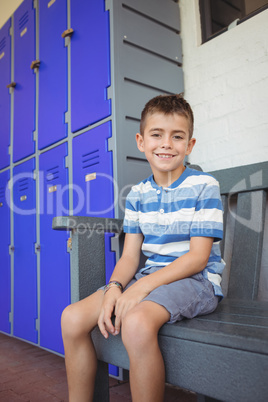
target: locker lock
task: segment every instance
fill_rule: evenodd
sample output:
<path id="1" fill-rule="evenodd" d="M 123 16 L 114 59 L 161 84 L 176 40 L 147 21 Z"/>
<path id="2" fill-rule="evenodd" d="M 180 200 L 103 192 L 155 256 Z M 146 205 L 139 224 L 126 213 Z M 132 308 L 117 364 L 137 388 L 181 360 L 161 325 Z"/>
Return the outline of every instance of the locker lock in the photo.
<path id="1" fill-rule="evenodd" d="M 40 62 L 41 64 L 40 60 L 35 60 L 33 61 L 32 62 L 30 68 L 33 69 L 41 67 L 40 66 Z"/>
<path id="2" fill-rule="evenodd" d="M 12 82 L 5 87 L 10 88 L 15 88 L 16 87 L 16 83 L 14 82 Z"/>
<path id="3" fill-rule="evenodd" d="M 73 35 L 74 31 L 72 28 L 66 30 L 61 34 L 62 38 L 71 37 Z"/>

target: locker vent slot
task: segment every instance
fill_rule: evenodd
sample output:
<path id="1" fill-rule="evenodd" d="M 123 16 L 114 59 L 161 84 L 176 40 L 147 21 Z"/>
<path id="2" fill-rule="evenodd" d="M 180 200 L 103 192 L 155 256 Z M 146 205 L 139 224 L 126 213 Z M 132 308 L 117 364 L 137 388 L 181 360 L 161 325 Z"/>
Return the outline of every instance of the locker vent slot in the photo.
<path id="1" fill-rule="evenodd" d="M 99 150 L 100 149 L 95 150 L 86 154 L 82 155 L 82 167 L 83 169 L 96 165 L 100 163 L 100 159 Z"/>
<path id="2" fill-rule="evenodd" d="M 0 200 L 4 200 L 5 194 L 5 188 L 4 187 L 0 187 Z"/>
<path id="3" fill-rule="evenodd" d="M 3 37 L 1 41 L 0 42 L 0 52 L 1 54 L 4 49 L 6 45 L 6 37 Z"/>
<path id="4" fill-rule="evenodd" d="M 21 17 L 19 20 L 19 29 L 21 30 L 27 23 L 29 19 L 28 11 L 26 11 Z"/>
<path id="5" fill-rule="evenodd" d="M 21 192 L 27 190 L 29 187 L 29 183 L 28 178 L 23 178 L 25 179 L 21 179 L 17 182 L 19 182 L 19 191 Z"/>
<path id="6" fill-rule="evenodd" d="M 55 180 L 59 178 L 59 166 L 54 166 L 56 167 L 53 167 L 49 169 L 47 169 L 46 174 L 46 180 L 50 182 L 51 181 Z"/>

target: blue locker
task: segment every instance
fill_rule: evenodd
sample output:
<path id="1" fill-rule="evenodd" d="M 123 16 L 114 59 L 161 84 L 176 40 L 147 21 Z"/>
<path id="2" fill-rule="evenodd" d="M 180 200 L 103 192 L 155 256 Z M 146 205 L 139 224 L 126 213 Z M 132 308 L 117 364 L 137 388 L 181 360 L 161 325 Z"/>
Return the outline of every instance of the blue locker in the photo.
<path id="1" fill-rule="evenodd" d="M 114 217 L 113 173 L 112 164 L 112 152 L 108 151 L 108 138 L 111 137 L 111 123 L 107 122 L 83 134 L 78 136 L 73 139 L 73 181 L 75 186 L 74 191 L 74 215 L 84 215 L 103 217 Z"/>
<path id="2" fill-rule="evenodd" d="M 47 0 L 39 0 L 39 56 L 41 61 L 39 71 L 39 102 L 38 145 L 39 149 L 46 147 L 66 137 L 67 133 L 67 126 L 65 123 L 65 113 L 67 110 L 67 47 L 65 47 L 65 42 L 61 35 L 67 28 L 67 0 L 58 0 L 54 2 Z"/>
<path id="3" fill-rule="evenodd" d="M 24 0 L 14 14 L 14 78 L 16 85 L 14 93 L 14 142 L 13 157 L 15 162 L 34 153 L 35 149 L 33 137 L 33 133 L 35 129 L 35 77 L 34 70 L 30 68 L 32 63 L 35 59 L 35 13 L 32 0 Z"/>
<path id="4" fill-rule="evenodd" d="M 9 165 L 10 161 L 10 157 L 8 152 L 8 148 L 10 144 L 10 101 L 9 90 L 7 87 L 11 82 L 11 38 L 9 32 L 11 25 L 11 20 L 8 20 L 6 24 L 2 28 L 0 31 L 0 169 L 1 169 Z"/>
<path id="5" fill-rule="evenodd" d="M 110 115 L 111 110 L 110 100 L 107 100 L 107 89 L 110 85 L 110 66 L 109 43 L 109 12 L 105 10 L 105 0 L 93 0 L 89 1 L 79 0 L 71 0 L 71 26 L 74 31 L 71 41 L 71 130 L 74 132 L 80 129 L 98 121 Z"/>
<path id="6" fill-rule="evenodd" d="M 61 332 L 60 320 L 62 311 L 70 302 L 70 266 L 69 255 L 67 252 L 67 243 L 68 235 L 64 232 L 52 231 L 52 220 L 54 216 L 68 215 L 68 177 L 67 168 L 65 168 L 65 158 L 67 154 L 67 144 L 63 144 L 55 148 L 40 155 L 40 201 L 41 205 L 40 214 L 40 345 L 51 350 L 64 354 Z"/>
<path id="7" fill-rule="evenodd" d="M 78 136 L 73 139 L 73 159 L 74 207 L 74 215 L 85 215 L 101 217 L 114 217 L 114 194 L 112 160 L 112 152 L 108 152 L 108 138 L 111 137 L 111 122 L 106 123 Z M 115 265 L 115 254 L 111 249 L 111 241 L 112 234 L 106 233 L 105 238 L 106 278 L 108 282 Z M 118 369 L 114 367 L 109 370 L 113 375 L 118 375 Z"/>
<path id="8" fill-rule="evenodd" d="M 0 219 L 1 223 L 0 240 L 0 254 L 1 258 L 0 271 L 0 331 L 10 333 L 10 329 L 9 314 L 11 310 L 11 270 L 9 249 L 10 241 L 10 212 L 9 208 L 10 202 L 10 192 L 8 188 L 9 172 L 10 171 L 6 171 L 0 174 Z"/>
<path id="9" fill-rule="evenodd" d="M 38 339 L 36 327 L 37 311 L 37 261 L 35 252 L 36 234 L 36 187 L 33 173 L 35 166 L 35 160 L 33 159 L 14 167 L 13 183 L 14 237 L 14 335 L 37 344 Z"/>

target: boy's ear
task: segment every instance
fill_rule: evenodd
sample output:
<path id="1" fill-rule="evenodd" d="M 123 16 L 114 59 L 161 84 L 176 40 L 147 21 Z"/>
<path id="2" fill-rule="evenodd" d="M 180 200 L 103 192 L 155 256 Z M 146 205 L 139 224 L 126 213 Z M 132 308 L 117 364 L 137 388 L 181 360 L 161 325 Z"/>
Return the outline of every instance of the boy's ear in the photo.
<path id="1" fill-rule="evenodd" d="M 191 153 L 194 146 L 196 142 L 196 139 L 195 138 L 191 138 L 188 143 L 186 154 L 187 155 L 189 155 Z"/>
<path id="2" fill-rule="evenodd" d="M 144 141 L 143 136 L 139 133 L 137 133 L 136 136 L 136 140 L 138 149 L 142 152 L 144 152 Z"/>

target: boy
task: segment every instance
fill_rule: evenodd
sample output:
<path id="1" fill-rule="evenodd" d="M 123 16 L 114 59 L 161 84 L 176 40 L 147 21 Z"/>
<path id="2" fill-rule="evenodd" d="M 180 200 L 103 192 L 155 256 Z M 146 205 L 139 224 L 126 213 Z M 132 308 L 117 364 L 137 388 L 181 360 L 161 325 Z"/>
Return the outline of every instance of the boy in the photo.
<path id="1" fill-rule="evenodd" d="M 184 158 L 191 153 L 196 141 L 193 137 L 193 114 L 191 108 L 181 95 L 165 95 L 154 98 L 146 104 L 141 116 L 140 133 L 136 134 L 137 148 L 144 153 L 152 169 L 152 176 L 132 188 L 127 198 L 124 223 L 125 241 L 122 256 L 116 265 L 109 284 L 92 295 L 66 308 L 62 316 L 62 328 L 70 401 L 82 402 L 92 400 L 93 396 L 96 367 L 96 354 L 89 334 L 97 324 L 104 337 L 108 338 L 109 334 L 116 336 L 120 332 L 130 360 L 130 383 L 133 402 L 152 402 L 163 401 L 165 384 L 165 369 L 158 343 L 158 331 L 163 324 L 212 312 L 216 308 L 222 293 L 220 285 L 221 275 L 224 265 L 221 260 L 218 241 L 222 238 L 222 209 L 218 183 L 211 175 L 184 167 Z M 148 258 L 145 267 L 137 273 L 141 248 Z M 115 325 L 111 321 L 111 315 L 115 315 Z"/>

